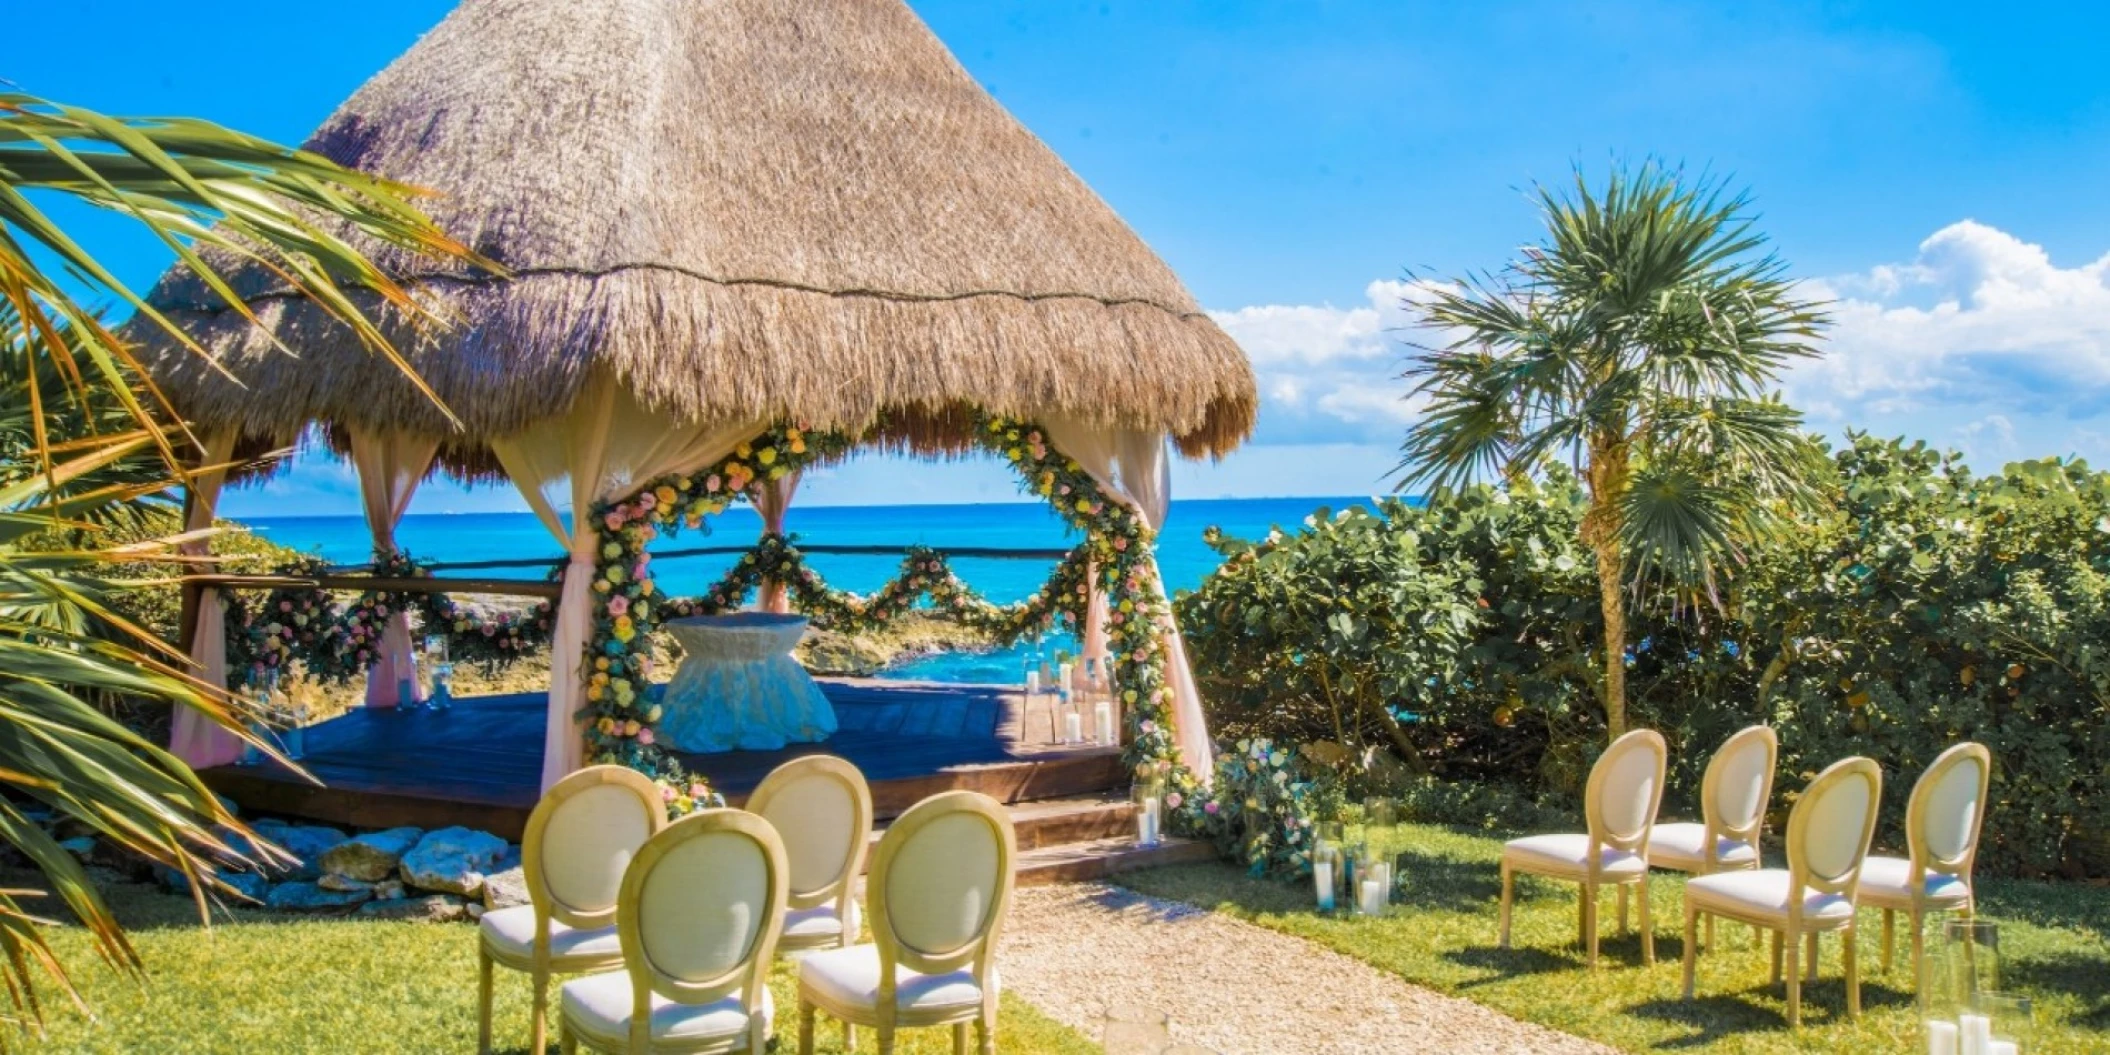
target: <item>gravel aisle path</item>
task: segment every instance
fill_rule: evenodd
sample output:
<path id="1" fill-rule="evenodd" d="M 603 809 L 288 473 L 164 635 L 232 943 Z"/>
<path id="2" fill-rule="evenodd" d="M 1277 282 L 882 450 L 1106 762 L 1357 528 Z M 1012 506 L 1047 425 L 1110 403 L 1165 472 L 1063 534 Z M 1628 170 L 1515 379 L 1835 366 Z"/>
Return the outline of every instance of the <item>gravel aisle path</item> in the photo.
<path id="1" fill-rule="evenodd" d="M 1514 1019 L 1462 999 L 1414 986 L 1376 968 L 1305 941 L 1179 903 L 1162 901 L 1097 883 L 1020 889 L 1005 928 L 999 960 L 1005 985 L 1063 1023 L 1095 1036 L 1104 1007 L 1116 1000 L 1153 1006 L 1172 1013 L 1175 1039 L 1201 1044 L 1225 1055 L 1284 1055 L 1321 1052 L 1598 1053 L 1613 1049 Z M 1323 1037 L 1310 1030 L 1314 1022 L 1326 1025 Z"/>

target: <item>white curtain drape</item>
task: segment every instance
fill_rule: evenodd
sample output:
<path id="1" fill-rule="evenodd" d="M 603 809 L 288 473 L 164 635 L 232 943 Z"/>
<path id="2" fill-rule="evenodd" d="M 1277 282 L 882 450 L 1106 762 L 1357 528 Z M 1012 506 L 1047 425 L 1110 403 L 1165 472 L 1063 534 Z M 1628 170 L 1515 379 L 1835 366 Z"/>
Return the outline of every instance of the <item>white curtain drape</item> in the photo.
<path id="1" fill-rule="evenodd" d="M 240 759 L 242 741 L 194 709 L 179 705 L 172 716 L 171 752 L 195 769 L 228 764 Z M 197 596 L 189 654 L 195 666 L 195 675 L 211 686 L 225 688 L 228 682 L 225 624 L 226 603 L 217 589 L 205 588 Z M 217 469 L 192 475 L 184 528 L 190 533 L 210 528 L 215 518 L 217 498 L 225 484 L 226 470 Z M 229 431 L 199 436 L 205 449 L 200 464 L 208 466 L 222 465 L 231 459 L 237 435 Z M 208 538 L 179 543 L 179 551 L 188 556 L 206 556 L 211 549 Z"/>
<path id="2" fill-rule="evenodd" d="M 723 457 L 765 427 L 762 421 L 685 424 L 641 404 L 602 372 L 590 380 L 567 415 L 491 443 L 496 457 L 539 519 L 569 554 L 551 645 L 552 674 L 547 711 L 542 786 L 544 790 L 583 765 L 583 737 L 576 715 L 584 700 L 581 665 L 592 625 L 593 589 L 599 536 L 588 514 L 596 502 L 622 497 L 657 476 L 696 470 Z M 569 482 L 569 522 L 557 512 L 559 486 Z"/>
<path id="3" fill-rule="evenodd" d="M 364 512 L 377 556 L 395 552 L 394 532 L 438 450 L 439 439 L 392 432 L 374 433 L 355 428 L 350 433 L 352 459 L 360 481 Z M 379 655 L 369 669 L 365 701 L 368 707 L 391 707 L 424 699 L 419 685 L 408 611 L 400 602 L 393 606 L 381 639 Z"/>
<path id="4" fill-rule="evenodd" d="M 1067 419 L 1042 420 L 1054 448 L 1078 462 L 1108 494 L 1133 506 L 1153 531 L 1162 530 L 1170 504 L 1170 462 L 1165 435 L 1153 431 L 1109 428 Z M 1145 556 L 1151 565 L 1151 580 L 1161 599 L 1166 600 L 1168 615 L 1161 632 L 1168 684 L 1172 691 L 1173 738 L 1182 763 L 1206 784 L 1213 777 L 1213 750 L 1193 673 L 1177 625 L 1170 617 L 1169 601 L 1153 552 Z M 1088 615 L 1084 654 L 1090 655 L 1095 636 L 1104 650 L 1104 631 L 1094 616 Z M 1090 609 L 1103 618 L 1105 601 L 1095 596 Z"/>
<path id="5" fill-rule="evenodd" d="M 782 534 L 786 515 L 798 487 L 802 473 L 792 472 L 778 479 L 752 485 L 749 490 L 750 501 L 761 517 L 763 534 Z M 759 587 L 756 608 L 762 612 L 787 613 L 790 609 L 786 586 L 782 581 L 764 578 Z"/>

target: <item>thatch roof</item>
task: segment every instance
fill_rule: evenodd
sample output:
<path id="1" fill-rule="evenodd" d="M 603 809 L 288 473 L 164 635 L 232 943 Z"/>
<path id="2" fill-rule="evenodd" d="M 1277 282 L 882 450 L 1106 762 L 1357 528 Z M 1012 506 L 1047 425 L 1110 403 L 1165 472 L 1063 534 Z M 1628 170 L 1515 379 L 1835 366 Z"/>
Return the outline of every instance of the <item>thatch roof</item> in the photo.
<path id="1" fill-rule="evenodd" d="M 591 368 L 607 368 L 649 404 L 696 419 L 782 415 L 819 427 L 865 427 L 882 415 L 941 449 L 960 401 L 1015 415 L 1058 412 L 1173 433 L 1189 454 L 1223 453 L 1247 435 L 1257 404 L 1252 372 L 1237 346 L 1207 318 L 1171 271 L 1060 159 L 986 94 L 901 0 L 470 0 L 351 97 L 308 145 L 339 162 L 439 191 L 430 211 L 450 233 L 513 271 L 507 280 L 382 249 L 376 257 L 457 326 L 404 351 L 476 438 L 513 432 L 567 409 Z M 241 267 L 235 287 L 300 359 L 287 356 L 186 273 L 170 272 L 151 298 L 205 340 L 243 387 L 166 343 L 148 350 L 156 374 L 181 409 L 201 421 L 284 437 L 313 420 L 444 433 L 445 418 L 353 337 L 261 268 Z"/>

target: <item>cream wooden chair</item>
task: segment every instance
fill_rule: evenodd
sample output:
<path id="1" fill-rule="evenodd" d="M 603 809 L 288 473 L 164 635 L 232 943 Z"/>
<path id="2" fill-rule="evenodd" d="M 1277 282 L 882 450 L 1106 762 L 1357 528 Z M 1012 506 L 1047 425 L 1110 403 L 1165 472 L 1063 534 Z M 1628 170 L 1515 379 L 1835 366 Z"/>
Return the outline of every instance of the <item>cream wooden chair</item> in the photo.
<path id="1" fill-rule="evenodd" d="M 640 850 L 623 877 L 617 914 L 624 969 L 566 982 L 560 997 L 560 1051 L 573 1055 L 581 1045 L 593 1051 L 642 1055 L 744 1052 L 760 1055 L 765 1049 L 774 1015 L 767 978 L 784 917 L 789 875 L 785 851 L 777 831 L 764 819 L 740 810 L 716 809 L 695 813 L 666 827 Z"/>
<path id="2" fill-rule="evenodd" d="M 770 773 L 748 798 L 745 808 L 769 821 L 777 830 L 786 848 L 790 880 L 789 906 L 779 950 L 788 951 L 848 946 L 856 941 L 859 923 L 854 888 L 865 862 L 874 810 L 870 790 L 861 772 L 848 761 L 833 756 L 813 755 L 791 760 Z"/>
<path id="3" fill-rule="evenodd" d="M 1857 757 L 1839 761 L 1815 777 L 1791 812 L 1786 841 L 1789 868 L 1717 873 L 1690 879 L 1684 891 L 1684 996 L 1693 998 L 1699 916 L 1703 914 L 1720 916 L 1773 930 L 1773 977 L 1781 982 L 1784 946 L 1788 1025 L 1799 1026 L 1802 971 L 1797 968 L 1798 947 L 1806 941 L 1808 978 L 1816 979 L 1820 933 L 1840 931 L 1849 1017 L 1858 1017 L 1860 1006 L 1859 977 L 1855 948 L 1856 896 L 1880 801 L 1882 773 L 1874 761 Z"/>
<path id="4" fill-rule="evenodd" d="M 1644 964 L 1655 962 L 1648 898 L 1648 858 L 1650 833 L 1662 796 L 1667 751 L 1663 737 L 1651 730 L 1634 730 L 1617 739 L 1593 767 L 1584 793 L 1588 833 L 1539 835 L 1512 840 L 1505 845 L 1501 860 L 1500 945 L 1509 948 L 1515 874 L 1524 873 L 1571 881 L 1580 884 L 1580 935 L 1588 965 L 1595 968 L 1598 958 L 1598 891 L 1607 884 L 1619 890 L 1619 923 L 1625 928 L 1628 885 L 1639 886 L 1639 920 Z"/>
<path id="5" fill-rule="evenodd" d="M 624 871 L 637 851 L 664 826 L 666 813 L 658 788 L 648 778 L 626 767 L 605 765 L 585 768 L 561 780 L 544 795 L 530 816 L 523 841 L 522 867 L 531 904 L 487 912 L 479 921 L 479 1052 L 491 1051 L 494 964 L 530 974 L 534 988 L 530 1051 L 543 1052 L 546 1043 L 548 986 L 552 974 L 602 970 L 621 965 L 622 953 L 616 929 L 616 906 Z"/>
<path id="6" fill-rule="evenodd" d="M 1771 727 L 1751 726 L 1731 736 L 1714 754 L 1704 775 L 1701 794 L 1702 822 L 1659 823 L 1653 826 L 1648 845 L 1648 861 L 1651 869 L 1666 868 L 1698 875 L 1760 868 L 1762 836 L 1777 759 L 1778 739 Z M 1706 918 L 1707 942 L 1714 942 L 1713 916 Z"/>
<path id="7" fill-rule="evenodd" d="M 952 791 L 928 798 L 894 821 L 881 840 L 866 884 L 874 943 L 812 953 L 799 962 L 800 1055 L 812 1054 L 817 1009 L 847 1023 L 875 1027 L 880 1055 L 891 1055 L 899 1028 L 952 1024 L 955 1055 L 966 1052 L 969 1024 L 976 1026 L 979 1055 L 993 1055 L 1000 982 L 994 964 L 998 933 L 1012 895 L 1016 838 L 1008 812 L 991 798 L 972 792 Z"/>
<path id="8" fill-rule="evenodd" d="M 1988 749 L 1974 742 L 1953 746 L 1935 759 L 1915 785 L 1909 802 L 1906 829 L 1910 858 L 1869 855 L 1861 874 L 1860 904 L 1883 909 L 1882 969 L 1887 973 L 1892 967 L 1896 913 L 1909 913 L 1914 977 L 1918 979 L 1924 956 L 1923 918 L 1929 911 L 1974 911 L 1975 897 L 1972 875 L 1990 779 L 1991 757 Z"/>

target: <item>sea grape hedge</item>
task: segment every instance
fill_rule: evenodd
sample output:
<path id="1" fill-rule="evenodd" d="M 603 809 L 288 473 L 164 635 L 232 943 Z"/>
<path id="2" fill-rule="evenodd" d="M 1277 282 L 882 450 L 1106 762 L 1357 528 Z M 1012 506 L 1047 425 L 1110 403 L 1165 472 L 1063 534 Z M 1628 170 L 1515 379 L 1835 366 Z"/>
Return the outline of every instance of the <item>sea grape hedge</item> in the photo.
<path id="1" fill-rule="evenodd" d="M 1764 720 L 1780 731 L 1783 753 L 1774 804 L 1780 825 L 1797 789 L 1828 762 L 1855 753 L 1876 758 L 1887 773 L 1881 840 L 1896 847 L 1911 783 L 1936 754 L 1959 739 L 1979 739 L 1995 752 L 1996 771 L 1981 867 L 2021 875 L 2110 876 L 2110 477 L 2077 461 L 2023 461 L 1992 475 L 1972 475 L 1953 454 L 1857 435 L 1832 458 L 1824 512 L 1752 554 L 1713 598 L 1696 601 L 1641 582 L 1630 597 L 1629 701 L 1635 721 L 1664 731 L 1674 749 L 1667 811 L 1690 812 L 1708 754 L 1737 727 Z M 1303 744 L 1306 758 L 1364 784 L 1388 786 L 1430 803 L 1545 803 L 1576 795 L 1604 736 L 1593 685 L 1599 629 L 1593 570 L 1576 540 L 1583 499 L 1573 477 L 1558 469 L 1502 488 L 1483 487 L 1421 506 L 1396 499 L 1314 516 L 1299 529 L 1254 542 L 1214 537 L 1226 564 L 1177 607 L 1218 735 Z"/>

